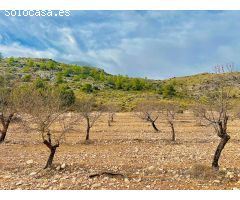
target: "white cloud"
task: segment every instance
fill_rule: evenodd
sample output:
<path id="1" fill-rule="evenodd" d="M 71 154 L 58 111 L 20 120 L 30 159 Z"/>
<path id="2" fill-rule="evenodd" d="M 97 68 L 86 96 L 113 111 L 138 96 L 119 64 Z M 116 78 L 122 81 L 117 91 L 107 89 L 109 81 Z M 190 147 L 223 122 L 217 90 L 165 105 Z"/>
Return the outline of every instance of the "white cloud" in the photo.
<path id="1" fill-rule="evenodd" d="M 57 18 L 22 18 L 0 19 L 0 50 L 4 56 L 17 56 L 46 57 L 64 61 L 82 61 L 94 64 L 104 68 L 107 72 L 118 74 L 127 74 L 133 76 L 146 76 L 154 78 L 164 78 L 173 76 L 186 75 L 202 72 L 210 71 L 213 65 L 232 61 L 238 64 L 240 60 L 238 53 L 240 49 L 239 39 L 240 31 L 240 11 L 233 12 L 229 11 L 224 12 L 188 11 L 150 11 L 144 12 L 124 11 L 120 12 L 116 11 L 100 11 L 102 12 L 89 11 L 83 12 L 79 11 L 78 14 L 74 15 L 70 18 L 58 20 Z"/>
<path id="2" fill-rule="evenodd" d="M 0 52 L 2 52 L 5 58 L 6 57 L 10 57 L 14 55 L 14 56 L 23 57 L 28 57 L 49 58 L 55 58 L 57 57 L 57 53 L 56 50 L 52 49 L 48 49 L 43 51 L 35 50 L 31 48 L 24 47 L 16 43 L 12 43 L 11 45 L 0 45 Z"/>

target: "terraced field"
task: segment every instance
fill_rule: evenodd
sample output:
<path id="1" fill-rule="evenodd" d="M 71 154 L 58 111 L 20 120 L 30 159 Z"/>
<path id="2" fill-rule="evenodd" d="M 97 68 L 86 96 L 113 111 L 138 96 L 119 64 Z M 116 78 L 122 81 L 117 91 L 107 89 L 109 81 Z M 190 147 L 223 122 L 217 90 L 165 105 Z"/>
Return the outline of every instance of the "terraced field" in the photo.
<path id="1" fill-rule="evenodd" d="M 21 129 L 15 124 L 11 127 L 5 143 L 0 145 L 0 189 L 104 189 L 235 189 L 240 188 L 240 137 L 239 133 L 240 127 L 240 123 L 238 120 L 229 122 L 229 132 L 231 139 L 224 149 L 220 162 L 220 172 L 213 172 L 210 168 L 213 155 L 219 140 L 211 127 L 198 126 L 193 116 L 190 112 L 186 112 L 177 116 L 176 129 L 177 142 L 171 142 L 171 130 L 165 121 L 160 119 L 157 124 L 161 132 L 155 132 L 148 123 L 138 118 L 132 113 L 117 113 L 115 121 L 110 128 L 107 124 L 107 116 L 103 115 L 93 128 L 90 136 L 91 142 L 87 144 L 83 142 L 85 138 L 83 121 L 75 125 L 73 130 L 66 135 L 65 142 L 59 147 L 54 160 L 54 168 L 47 170 L 43 169 L 49 153 L 47 148 L 41 142 L 40 136 L 35 133 L 28 133 Z"/>

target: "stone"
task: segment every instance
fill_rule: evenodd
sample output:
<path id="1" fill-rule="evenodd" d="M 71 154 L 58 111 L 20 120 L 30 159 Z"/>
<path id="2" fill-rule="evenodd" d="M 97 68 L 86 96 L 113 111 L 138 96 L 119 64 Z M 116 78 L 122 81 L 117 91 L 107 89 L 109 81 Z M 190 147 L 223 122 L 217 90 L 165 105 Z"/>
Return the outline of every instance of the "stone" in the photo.
<path id="1" fill-rule="evenodd" d="M 66 168 L 66 164 L 64 162 L 61 166 L 61 169 L 65 169 Z"/>
<path id="2" fill-rule="evenodd" d="M 29 165 L 34 163 L 34 162 L 32 159 L 25 162 Z"/>
<path id="3" fill-rule="evenodd" d="M 230 178 L 230 179 L 234 178 L 234 172 L 227 172 L 225 176 L 226 178 Z"/>
<path id="4" fill-rule="evenodd" d="M 92 188 L 99 187 L 101 186 L 101 183 L 96 183 L 92 185 Z"/>
<path id="5" fill-rule="evenodd" d="M 155 169 L 154 166 L 150 166 L 149 168 L 148 166 L 148 170 L 151 171 Z"/>
<path id="6" fill-rule="evenodd" d="M 124 181 L 125 183 L 129 184 L 130 182 L 128 178 L 125 178 Z"/>
<path id="7" fill-rule="evenodd" d="M 109 180 L 109 177 L 104 177 L 103 180 Z"/>
<path id="8" fill-rule="evenodd" d="M 18 186 L 23 184 L 22 181 L 20 181 L 16 183 L 16 186 Z"/>
<path id="9" fill-rule="evenodd" d="M 214 180 L 213 183 L 220 183 L 220 180 Z"/>
<path id="10" fill-rule="evenodd" d="M 37 174 L 37 172 L 32 172 L 28 175 L 33 176 Z"/>
<path id="11" fill-rule="evenodd" d="M 135 181 L 137 182 L 141 182 L 143 180 L 140 178 Z"/>
<path id="12" fill-rule="evenodd" d="M 59 166 L 55 169 L 59 171 L 61 168 L 61 166 Z"/>

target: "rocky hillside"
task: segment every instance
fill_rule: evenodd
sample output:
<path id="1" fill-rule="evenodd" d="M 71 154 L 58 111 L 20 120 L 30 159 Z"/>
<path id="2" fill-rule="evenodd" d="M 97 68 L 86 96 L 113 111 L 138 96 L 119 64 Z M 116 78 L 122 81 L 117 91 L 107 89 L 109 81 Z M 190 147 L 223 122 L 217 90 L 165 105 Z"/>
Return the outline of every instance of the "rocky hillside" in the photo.
<path id="1" fill-rule="evenodd" d="M 16 80 L 20 82 L 30 82 L 35 80 L 39 78 L 53 83 L 60 84 L 68 84 L 72 89 L 77 90 L 82 90 L 88 92 L 92 92 L 100 90 L 110 89 L 117 90 L 133 91 L 148 90 L 156 90 L 157 83 L 153 81 L 145 79 L 139 78 L 130 78 L 126 76 L 118 75 L 111 75 L 107 73 L 103 70 L 98 68 L 86 66 L 82 66 L 70 64 L 60 63 L 50 59 L 26 58 L 15 58 L 11 57 L 0 60 L 0 71 L 2 75 L 10 80 Z"/>
<path id="2" fill-rule="evenodd" d="M 234 97 L 239 98 L 240 96 L 240 73 L 238 72 L 221 74 L 206 73 L 183 77 L 176 77 L 165 80 L 154 80 L 139 78 L 132 78 L 120 75 L 112 75 L 107 73 L 102 69 L 86 66 L 82 66 L 71 64 L 60 63 L 50 59 L 28 58 L 5 58 L 0 60 L 0 78 L 3 77 L 8 80 L 17 82 L 21 84 L 34 81 L 40 79 L 47 81 L 53 84 L 65 84 L 74 90 L 75 94 L 88 93 L 93 93 L 105 101 L 112 101 L 114 100 L 121 103 L 122 105 L 132 107 L 131 104 L 133 101 L 137 101 L 148 98 L 167 98 L 180 99 L 185 101 L 191 99 L 196 95 L 200 94 L 207 90 L 214 90 L 218 85 L 219 80 L 222 79 L 226 82 L 234 86 Z"/>

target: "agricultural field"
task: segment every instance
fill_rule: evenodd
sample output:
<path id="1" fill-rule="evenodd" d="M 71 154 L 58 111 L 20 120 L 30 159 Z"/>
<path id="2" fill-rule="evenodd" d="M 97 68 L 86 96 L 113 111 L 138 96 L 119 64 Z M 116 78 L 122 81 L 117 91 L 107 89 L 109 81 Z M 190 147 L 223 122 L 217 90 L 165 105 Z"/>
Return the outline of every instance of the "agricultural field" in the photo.
<path id="1" fill-rule="evenodd" d="M 149 123 L 137 117 L 134 112 L 122 112 L 116 113 L 113 123 L 108 127 L 108 117 L 107 113 L 103 113 L 92 128 L 89 141 L 85 143 L 85 126 L 84 121 L 76 122 L 71 130 L 65 135 L 64 140 L 61 145 L 57 150 L 52 167 L 48 169 L 43 169 L 49 155 L 49 151 L 43 143 L 40 135 L 35 132 L 27 132 L 16 122 L 12 122 L 4 143 L 0 144 L 0 189 L 68 189 L 73 190 L 106 189 L 134 189 L 155 190 L 164 189 L 168 190 L 177 189 L 204 190 L 215 189 L 236 189 L 240 188 L 240 152 L 239 145 L 240 137 L 239 133 L 240 125 L 240 120 L 235 120 L 229 121 L 228 128 L 228 133 L 231 137 L 223 152 L 219 162 L 220 166 L 219 171 L 212 171 L 211 164 L 213 155 L 219 142 L 219 138 L 211 126 L 201 126 L 197 124 L 196 119 L 191 111 L 187 110 L 176 115 L 175 129 L 176 133 L 176 141 L 171 141 L 171 130 L 166 120 L 161 117 L 157 120 L 156 124 L 160 131 L 156 133 Z"/>

